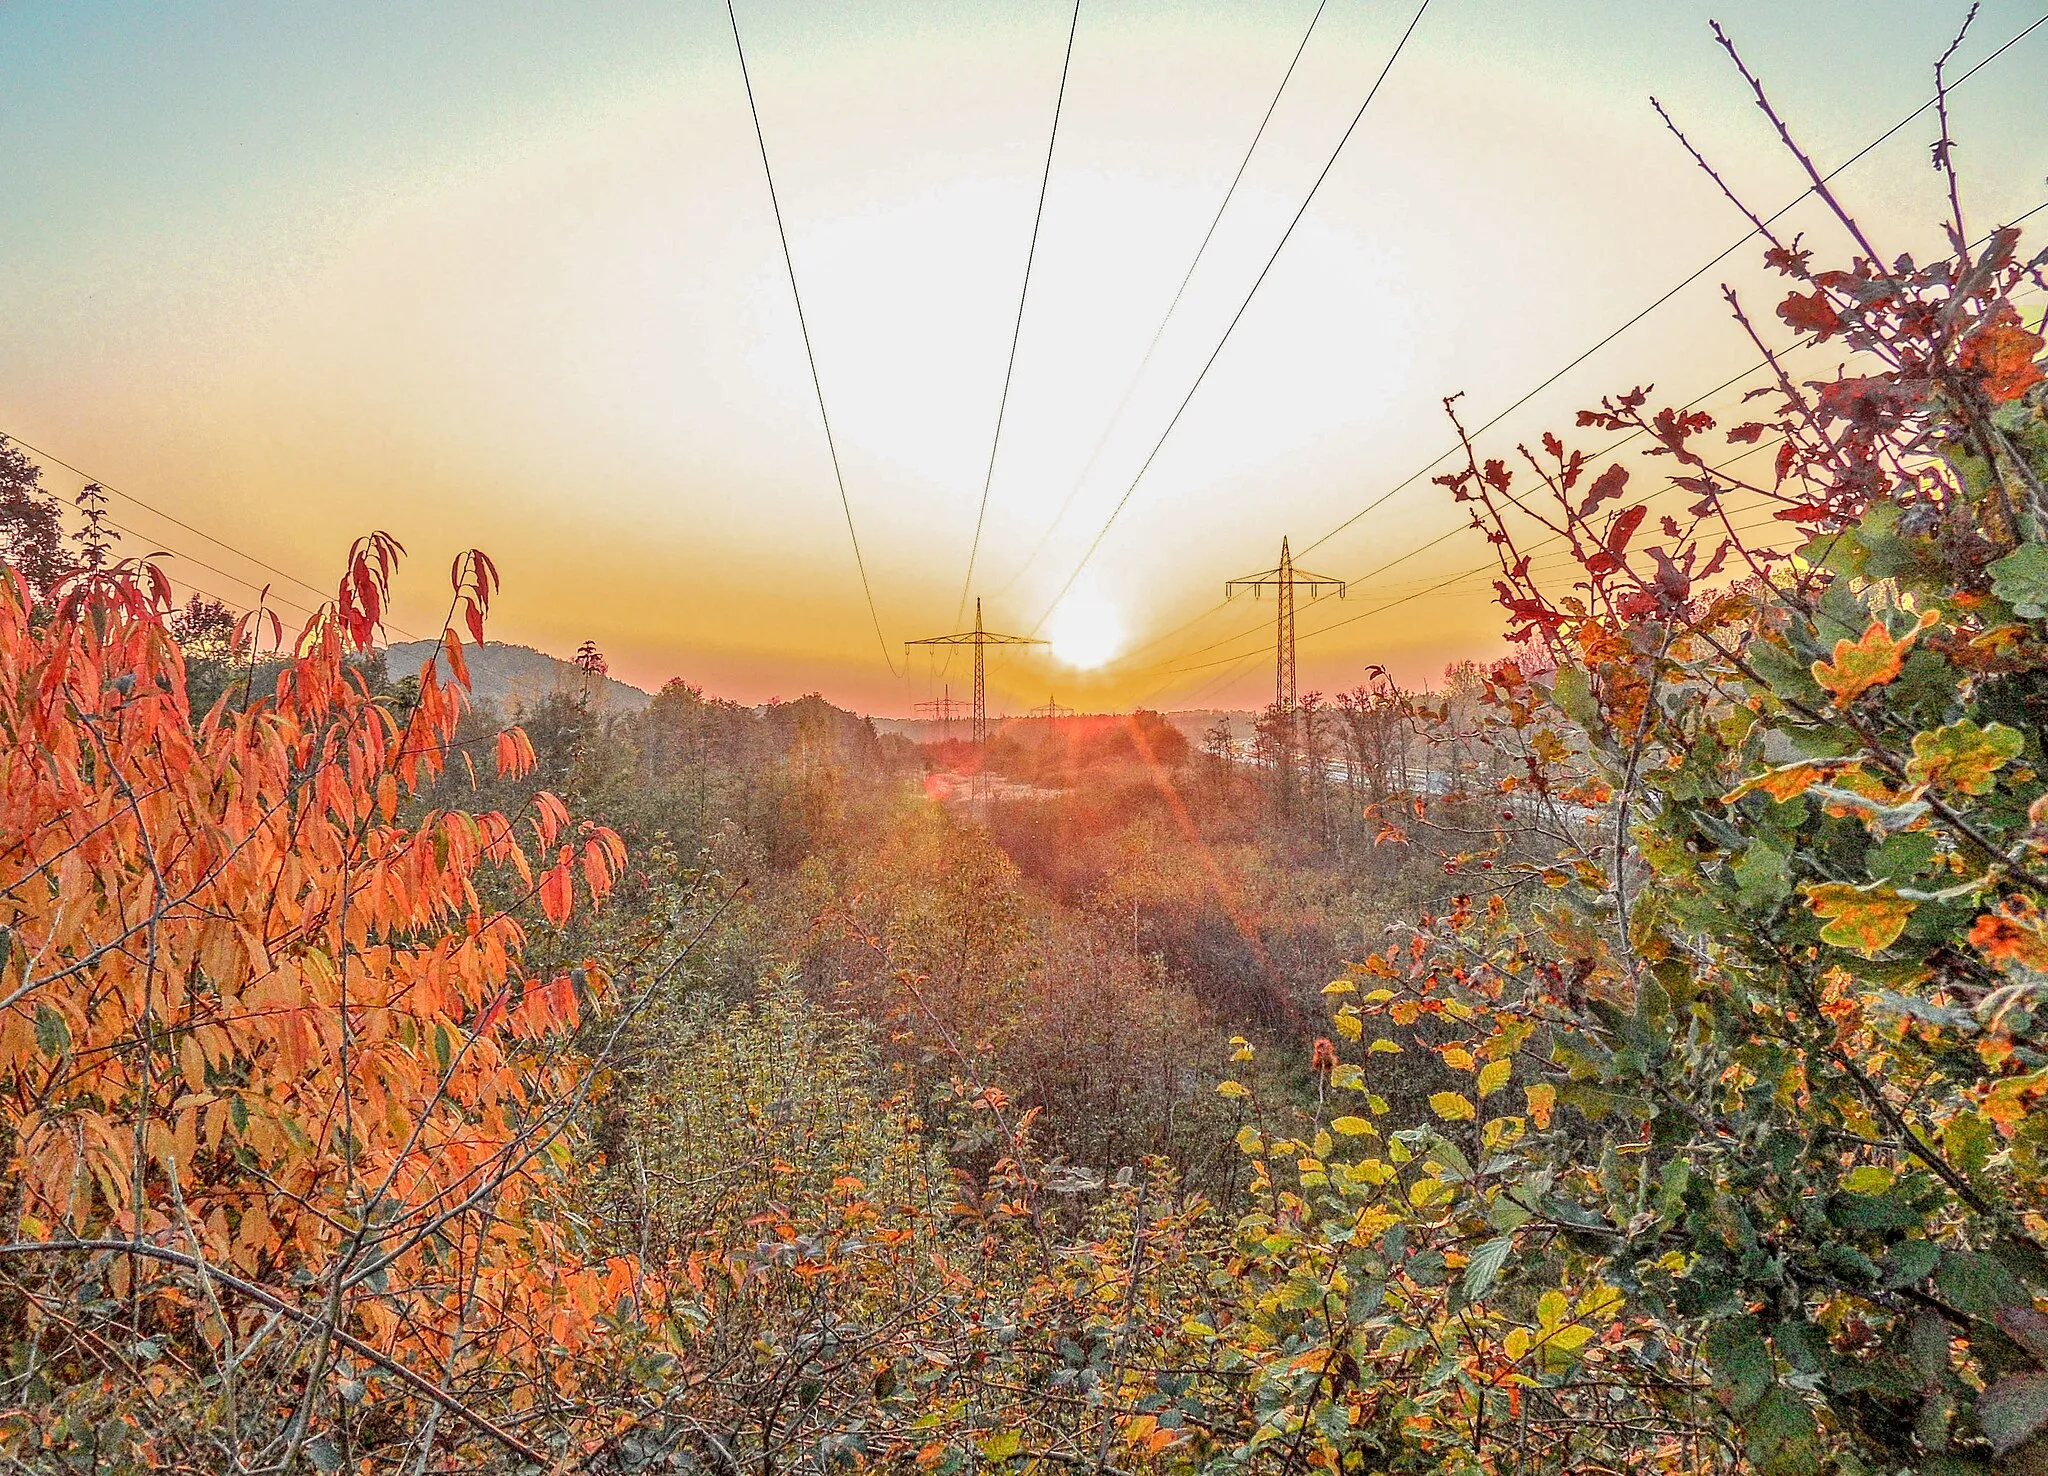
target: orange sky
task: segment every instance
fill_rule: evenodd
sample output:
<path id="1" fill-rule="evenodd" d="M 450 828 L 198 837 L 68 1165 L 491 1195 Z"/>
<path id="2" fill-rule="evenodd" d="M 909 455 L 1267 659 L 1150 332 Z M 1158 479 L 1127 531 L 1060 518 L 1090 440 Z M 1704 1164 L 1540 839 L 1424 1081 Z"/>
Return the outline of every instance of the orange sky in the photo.
<path id="1" fill-rule="evenodd" d="M 967 679 L 899 645 L 949 628 L 960 596 L 1070 11 L 1063 3 L 739 6 L 830 412 L 891 658 L 887 671 L 855 575 L 721 5 L 688 6 L 359 8 L 324 19 L 233 6 L 12 6 L 0 14 L 0 272 L 0 425 L 232 548 L 121 498 L 116 514 L 186 582 L 244 604 L 266 579 L 300 603 L 313 596 L 264 566 L 325 586 L 352 534 L 384 526 L 412 548 L 397 617 L 413 633 L 438 621 L 450 554 L 481 544 L 507 580 L 492 634 L 566 654 L 594 638 L 619 676 L 650 688 L 677 674 L 747 701 L 810 691 L 885 714 Z M 1217 608 L 1225 578 L 1272 564 L 1284 533 L 1310 568 L 1357 582 L 1347 603 L 1304 612 L 1302 657 L 1303 686 L 1348 687 L 1371 660 L 1425 682 L 1450 659 L 1499 649 L 1483 578 L 1437 586 L 1483 561 L 1425 476 L 1325 542 L 1323 536 L 1447 449 L 1440 397 L 1460 390 L 1483 422 L 1720 252 L 1743 226 L 1648 110 L 1655 91 L 1759 206 L 1776 210 L 1799 187 L 1691 4 L 1437 1 L 1184 417 L 1058 612 L 1048 608 L 1179 403 L 1413 10 L 1332 0 L 1202 267 L 1120 418 L 1115 410 L 1314 8 L 1313 3 L 1084 3 L 977 581 L 992 627 L 1059 633 L 1059 650 L 1005 654 L 992 668 L 993 706 L 1252 705 L 1270 692 L 1269 604 Z M 1846 157 L 1921 102 L 1960 5 L 1717 6 L 1824 164 Z M 1723 278 L 1767 292 L 1746 251 L 1665 305 L 1488 436 L 1504 450 L 1605 391 L 1645 381 L 1684 401 L 1751 362 L 1714 291 Z M 1969 202 L 1983 227 L 2048 199 L 2048 26 L 1964 86 L 1955 108 Z M 1929 252 L 1941 201 L 1926 159 L 1930 114 L 1843 176 L 1884 247 Z M 1966 68 L 2037 18 L 2036 5 L 1993 0 L 1957 63 Z M 1811 206 L 1793 217 L 1825 254 L 1841 242 Z"/>

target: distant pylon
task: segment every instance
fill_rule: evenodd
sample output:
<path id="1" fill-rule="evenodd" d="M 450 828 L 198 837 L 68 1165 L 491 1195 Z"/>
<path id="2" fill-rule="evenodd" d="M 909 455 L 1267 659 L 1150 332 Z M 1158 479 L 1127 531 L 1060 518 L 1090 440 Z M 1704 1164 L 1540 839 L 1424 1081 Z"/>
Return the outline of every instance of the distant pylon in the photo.
<path id="1" fill-rule="evenodd" d="M 1029 717 L 1052 720 L 1076 715 L 1076 709 L 1060 705 L 1050 693 L 1047 703 L 1029 710 Z"/>
<path id="2" fill-rule="evenodd" d="M 965 705 L 950 698 L 950 686 L 946 685 L 940 698 L 916 704 L 915 709 L 918 713 L 928 715 L 940 724 L 942 741 L 950 741 L 951 721 L 964 710 Z"/>
<path id="3" fill-rule="evenodd" d="M 1283 537 L 1279 562 L 1275 568 L 1227 581 L 1226 600 L 1242 589 L 1250 589 L 1257 599 L 1268 586 L 1277 590 L 1275 705 L 1284 713 L 1292 713 L 1298 705 L 1296 656 L 1295 595 L 1298 587 L 1308 590 L 1311 602 L 1323 591 L 1333 587 L 1341 600 L 1346 592 L 1345 582 L 1298 569 L 1293 562 L 1287 538 Z"/>
<path id="4" fill-rule="evenodd" d="M 985 745 L 987 732 L 985 667 L 985 648 L 989 645 L 1047 644 L 1034 637 L 1001 634 L 985 631 L 980 600 L 977 596 L 975 625 L 972 631 L 906 641 L 905 646 L 947 646 L 970 645 L 974 648 L 972 719 L 972 738 L 977 745 Z"/>

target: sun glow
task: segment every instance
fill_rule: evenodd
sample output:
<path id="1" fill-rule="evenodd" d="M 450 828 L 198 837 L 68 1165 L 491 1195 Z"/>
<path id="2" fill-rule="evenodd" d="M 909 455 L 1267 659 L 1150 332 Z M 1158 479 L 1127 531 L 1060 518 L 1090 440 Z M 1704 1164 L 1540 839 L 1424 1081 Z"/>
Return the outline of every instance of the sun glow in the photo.
<path id="1" fill-rule="evenodd" d="M 1071 592 L 1049 617 L 1047 631 L 1054 656 L 1069 665 L 1084 670 L 1101 667 L 1122 651 L 1128 635 L 1121 613 L 1096 589 L 1084 584 Z"/>

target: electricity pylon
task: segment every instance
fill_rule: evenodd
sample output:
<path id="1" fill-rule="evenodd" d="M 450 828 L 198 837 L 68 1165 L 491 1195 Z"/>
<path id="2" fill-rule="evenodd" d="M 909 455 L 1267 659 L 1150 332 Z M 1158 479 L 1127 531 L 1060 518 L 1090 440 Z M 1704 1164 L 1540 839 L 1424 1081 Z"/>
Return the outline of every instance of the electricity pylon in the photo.
<path id="1" fill-rule="evenodd" d="M 1076 709 L 1060 705 L 1051 694 L 1046 704 L 1030 709 L 1028 715 L 1033 718 L 1053 720 L 1076 715 Z"/>
<path id="2" fill-rule="evenodd" d="M 1283 713 L 1292 714 L 1297 707 L 1295 599 L 1296 589 L 1307 589 L 1311 603 L 1322 591 L 1333 588 L 1341 600 L 1346 592 L 1345 582 L 1298 569 L 1293 562 L 1287 539 L 1283 537 L 1279 563 L 1275 568 L 1227 581 L 1226 600 L 1242 589 L 1250 589 L 1256 599 L 1269 587 L 1277 590 L 1276 678 L 1275 704 Z"/>
<path id="3" fill-rule="evenodd" d="M 990 645 L 1048 644 L 1034 637 L 1001 634 L 985 631 L 980 600 L 977 596 L 975 626 L 971 631 L 907 641 L 904 646 L 950 646 L 971 645 L 974 649 L 972 716 L 972 739 L 978 746 L 985 745 L 987 733 L 985 667 L 985 648 Z"/>
<path id="4" fill-rule="evenodd" d="M 940 698 L 915 704 L 915 711 L 936 720 L 941 728 L 941 741 L 950 741 L 951 721 L 964 710 L 966 705 L 955 701 L 950 696 L 949 684 Z"/>

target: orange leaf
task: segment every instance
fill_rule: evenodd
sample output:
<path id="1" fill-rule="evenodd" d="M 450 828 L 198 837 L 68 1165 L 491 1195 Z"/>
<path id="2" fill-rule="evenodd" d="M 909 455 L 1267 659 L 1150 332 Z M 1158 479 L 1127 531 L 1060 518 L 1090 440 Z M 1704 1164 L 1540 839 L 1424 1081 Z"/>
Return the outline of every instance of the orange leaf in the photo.
<path id="1" fill-rule="evenodd" d="M 1960 356 L 1960 367 L 1982 376 L 1984 389 L 1995 405 L 2017 399 L 2045 377 L 2036 359 L 2045 345 L 2042 336 L 2024 329 L 2012 304 L 2003 302 L 1984 324 L 1965 341 Z"/>
<path id="2" fill-rule="evenodd" d="M 462 644 L 454 630 L 444 630 L 442 646 L 452 677 L 465 689 L 470 688 L 471 682 L 462 650 Z"/>
<path id="3" fill-rule="evenodd" d="M 1822 780 L 1831 778 L 1854 765 L 1855 761 L 1847 759 L 1823 759 L 1797 762 L 1772 769 L 1748 779 L 1722 797 L 1722 804 L 1731 804 L 1754 792 L 1763 791 L 1781 804 L 1795 798 Z"/>
<path id="4" fill-rule="evenodd" d="M 537 890 L 544 913 L 550 922 L 559 927 L 568 921 L 573 905 L 573 877 L 569 864 L 565 860 L 548 871 Z"/>
<path id="5" fill-rule="evenodd" d="M 1903 662 L 1922 631 L 1939 620 L 1939 611 L 1924 611 L 1915 627 L 1894 641 L 1882 621 L 1874 620 L 1858 641 L 1837 640 L 1832 662 L 1814 662 L 1812 669 L 1814 677 L 1823 688 L 1834 694 L 1834 706 L 1842 708 L 1873 687 L 1886 684 L 1899 676 Z"/>

